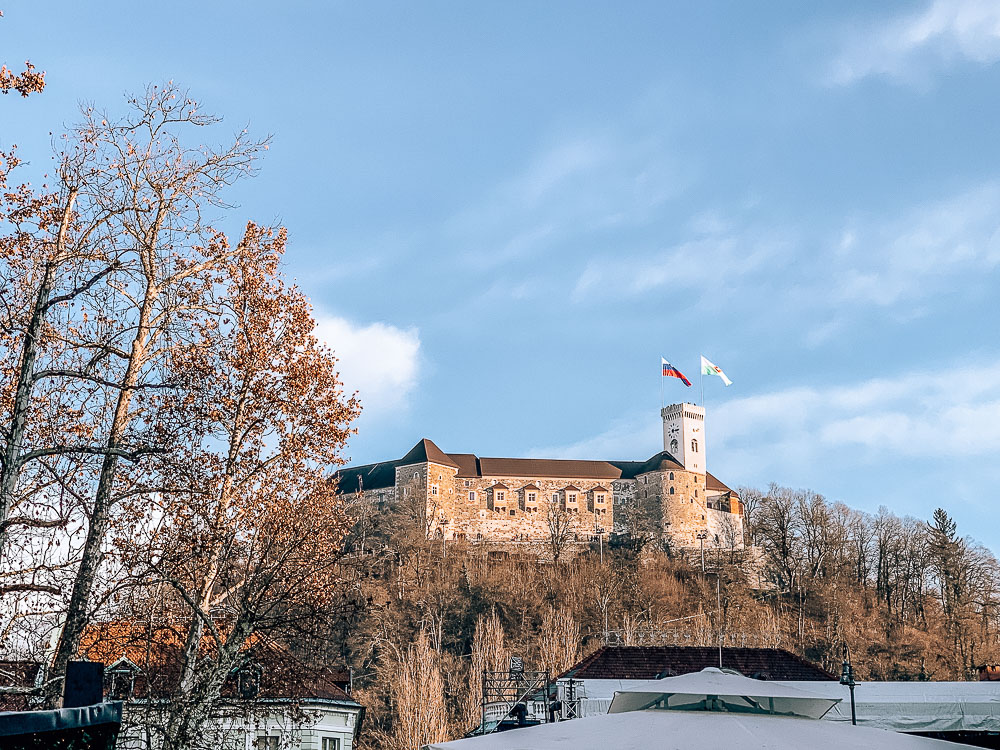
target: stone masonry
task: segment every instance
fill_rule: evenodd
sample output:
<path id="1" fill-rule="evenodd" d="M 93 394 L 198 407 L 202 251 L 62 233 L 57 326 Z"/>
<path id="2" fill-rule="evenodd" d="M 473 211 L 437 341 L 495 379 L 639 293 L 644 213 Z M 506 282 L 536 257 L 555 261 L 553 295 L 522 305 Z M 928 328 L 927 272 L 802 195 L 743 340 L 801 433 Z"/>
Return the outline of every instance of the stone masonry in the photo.
<path id="1" fill-rule="evenodd" d="M 496 543 L 547 542 L 557 528 L 570 540 L 582 541 L 629 531 L 626 516 L 629 508 L 642 508 L 663 536 L 678 547 L 743 547 L 741 507 L 738 495 L 704 469 L 704 409 L 686 404 L 664 408 L 664 443 L 681 435 L 687 443 L 680 459 L 665 450 L 644 461 L 597 461 L 500 458 L 481 458 L 473 454 L 447 454 L 431 441 L 423 438 L 402 459 L 342 469 L 338 475 L 340 493 L 357 493 L 382 503 L 414 502 L 425 509 L 428 537 Z"/>

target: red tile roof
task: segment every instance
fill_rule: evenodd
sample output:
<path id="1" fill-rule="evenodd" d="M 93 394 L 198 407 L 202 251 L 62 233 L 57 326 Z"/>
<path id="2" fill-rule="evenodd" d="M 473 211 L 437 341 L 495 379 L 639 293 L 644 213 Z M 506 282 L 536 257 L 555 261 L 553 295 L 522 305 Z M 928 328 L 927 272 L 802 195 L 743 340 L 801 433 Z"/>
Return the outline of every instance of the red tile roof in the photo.
<path id="1" fill-rule="evenodd" d="M 719 667 L 718 647 L 666 646 L 603 646 L 561 675 L 578 679 L 608 679 L 641 680 L 654 679 L 699 671 L 706 667 Z M 724 667 L 736 670 L 749 677 L 772 680 L 835 680 L 835 676 L 785 649 L 724 647 L 722 663 Z"/>

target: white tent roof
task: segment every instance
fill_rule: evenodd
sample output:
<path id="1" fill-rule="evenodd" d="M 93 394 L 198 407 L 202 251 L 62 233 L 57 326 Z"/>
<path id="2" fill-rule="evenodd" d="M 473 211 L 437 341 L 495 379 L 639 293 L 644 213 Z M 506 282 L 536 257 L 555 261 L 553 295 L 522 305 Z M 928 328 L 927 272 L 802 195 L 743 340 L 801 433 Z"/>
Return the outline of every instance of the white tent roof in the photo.
<path id="1" fill-rule="evenodd" d="M 882 730 L 825 721 L 759 714 L 740 714 L 705 711 L 674 711 L 648 710 L 598 716 L 525 728 L 426 746 L 430 750 L 582 750 L 587 747 L 605 750 L 714 750 L 723 746 L 743 750 L 793 750 L 849 747 L 853 750 L 951 750 L 955 744 Z"/>
<path id="2" fill-rule="evenodd" d="M 832 697 L 785 684 L 756 680 L 715 668 L 707 668 L 699 672 L 634 684 L 615 693 L 609 709 L 610 714 L 653 708 L 676 710 L 710 710 L 777 714 L 819 719 L 840 700 L 840 696 Z"/>
<path id="3" fill-rule="evenodd" d="M 942 732 L 955 731 L 1000 731 L 1000 682 L 858 682 L 855 689 L 858 724 L 902 731 Z M 838 697 L 842 699 L 823 719 L 849 722 L 851 717 L 848 688 L 836 682 L 810 682 L 784 683 L 775 684 L 793 685 L 830 698 Z"/>

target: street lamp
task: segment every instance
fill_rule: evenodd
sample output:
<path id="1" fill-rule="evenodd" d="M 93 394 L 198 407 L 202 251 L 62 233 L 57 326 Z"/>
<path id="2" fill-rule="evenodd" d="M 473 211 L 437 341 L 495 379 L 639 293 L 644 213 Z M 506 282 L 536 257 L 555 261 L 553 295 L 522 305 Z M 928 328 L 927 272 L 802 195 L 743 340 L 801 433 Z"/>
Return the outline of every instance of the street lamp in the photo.
<path id="1" fill-rule="evenodd" d="M 701 565 L 702 573 L 705 573 L 704 541 L 707 537 L 707 531 L 699 531 L 696 536 L 700 543 L 701 559 Z"/>
<path id="2" fill-rule="evenodd" d="M 853 667 L 849 659 L 849 651 L 845 642 L 843 649 L 843 653 L 842 672 L 840 680 L 840 684 L 847 686 L 850 692 L 851 708 L 851 717 L 852 725 L 856 725 L 855 688 L 856 684 L 853 673 Z"/>

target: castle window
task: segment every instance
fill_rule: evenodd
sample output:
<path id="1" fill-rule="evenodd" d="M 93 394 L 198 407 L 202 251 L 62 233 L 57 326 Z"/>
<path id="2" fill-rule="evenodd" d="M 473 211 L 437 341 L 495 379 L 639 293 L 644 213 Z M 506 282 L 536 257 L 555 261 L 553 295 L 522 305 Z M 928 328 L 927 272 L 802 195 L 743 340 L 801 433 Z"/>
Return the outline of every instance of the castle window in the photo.
<path id="1" fill-rule="evenodd" d="M 669 489 L 669 494 L 671 495 L 675 494 L 675 489 L 672 485 Z"/>
<path id="2" fill-rule="evenodd" d="M 556 504 L 559 500 L 559 498 L 558 493 L 552 493 L 551 497 L 551 501 Z"/>
<path id="3" fill-rule="evenodd" d="M 605 501 L 605 494 L 601 493 L 597 494 L 596 493 L 595 502 L 600 503 L 604 503 Z"/>
<path id="4" fill-rule="evenodd" d="M 669 480 L 673 481 L 675 479 L 674 474 L 675 473 L 671 472 L 669 474 Z"/>
<path id="5" fill-rule="evenodd" d="M 516 513 L 515 509 L 510 509 L 509 514 L 511 516 L 515 516 L 516 514 Z"/>
<path id="6" fill-rule="evenodd" d="M 575 493 L 568 493 L 567 496 L 567 502 L 570 503 L 576 503 L 577 501 L 577 494 Z"/>
<path id="7" fill-rule="evenodd" d="M 465 480 L 464 481 L 464 486 L 467 487 L 471 486 L 470 483 L 471 482 L 467 479 Z"/>
<path id="8" fill-rule="evenodd" d="M 691 444 L 691 448 L 692 452 L 697 453 L 698 451 L 698 442 L 696 439 L 692 439 Z"/>
<path id="9" fill-rule="evenodd" d="M 694 492 L 694 496 L 697 497 L 698 497 L 698 489 L 695 489 Z"/>
<path id="10" fill-rule="evenodd" d="M 526 497 L 526 501 L 529 503 L 534 503 L 536 502 L 537 494 L 534 492 L 528 492 Z"/>
<path id="11" fill-rule="evenodd" d="M 495 503 L 505 503 L 505 492 L 501 490 L 497 490 L 495 494 Z"/>
<path id="12" fill-rule="evenodd" d="M 476 502 L 476 493 L 474 490 L 470 490 L 468 494 L 468 498 L 470 502 Z"/>
<path id="13" fill-rule="evenodd" d="M 431 494 L 432 496 L 436 496 L 439 494 L 438 489 L 438 485 L 434 484 L 432 485 L 431 486 Z"/>

